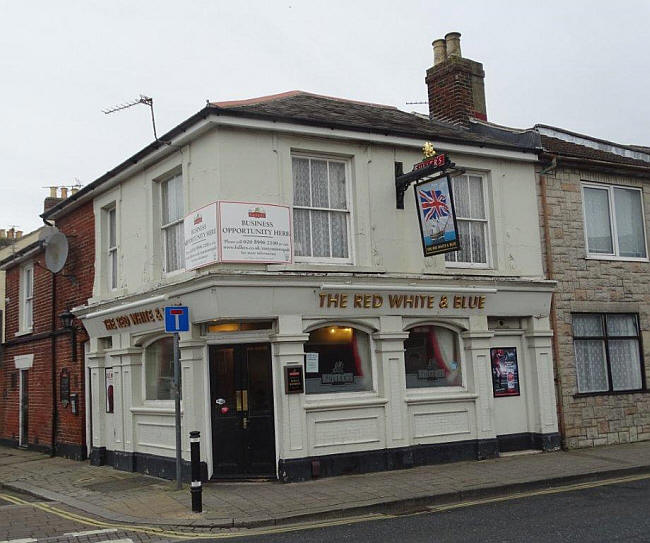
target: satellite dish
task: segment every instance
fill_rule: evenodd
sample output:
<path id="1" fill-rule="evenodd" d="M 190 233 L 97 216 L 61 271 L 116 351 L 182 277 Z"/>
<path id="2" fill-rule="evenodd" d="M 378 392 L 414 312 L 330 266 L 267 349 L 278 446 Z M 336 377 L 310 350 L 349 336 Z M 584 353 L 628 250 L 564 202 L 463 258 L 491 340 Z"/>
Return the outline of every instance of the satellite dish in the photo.
<path id="1" fill-rule="evenodd" d="M 46 249 L 45 250 L 45 260 L 47 269 L 54 273 L 56 273 L 62 270 L 67 260 L 69 246 L 68 241 L 65 235 L 58 230 L 45 240 Z"/>
<path id="2" fill-rule="evenodd" d="M 55 233 L 59 231 L 58 230 L 55 226 L 46 226 L 42 227 L 38 237 L 39 242 L 40 241 L 44 241 L 47 243 L 48 239 Z"/>

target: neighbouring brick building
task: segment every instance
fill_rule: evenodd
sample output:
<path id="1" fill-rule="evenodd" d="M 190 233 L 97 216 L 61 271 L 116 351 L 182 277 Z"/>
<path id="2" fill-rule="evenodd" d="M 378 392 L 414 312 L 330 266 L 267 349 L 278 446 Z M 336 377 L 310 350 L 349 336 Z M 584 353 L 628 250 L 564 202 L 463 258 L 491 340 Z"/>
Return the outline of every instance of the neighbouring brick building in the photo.
<path id="1" fill-rule="evenodd" d="M 84 342 L 88 340 L 85 331 L 76 319 L 66 328 L 61 318 L 70 308 L 84 303 L 92 293 L 94 270 L 94 219 L 92 203 L 78 208 L 58 221 L 57 228 L 68 238 L 69 250 L 66 265 L 55 275 L 46 268 L 45 255 L 45 242 L 38 239 L 14 252 L 0 261 L 0 268 L 6 272 L 6 335 L 0 367 L 0 443 L 23 446 L 77 459 L 85 458 Z"/>
<path id="2" fill-rule="evenodd" d="M 557 281 L 551 314 L 555 336 L 554 342 L 559 420 L 564 446 L 569 448 L 586 447 L 650 439 L 650 396 L 647 389 L 650 353 L 650 287 L 646 226 L 650 221 L 650 149 L 617 144 L 539 124 L 536 129 L 540 135 L 543 148 L 538 175 L 540 210 L 547 277 Z"/>

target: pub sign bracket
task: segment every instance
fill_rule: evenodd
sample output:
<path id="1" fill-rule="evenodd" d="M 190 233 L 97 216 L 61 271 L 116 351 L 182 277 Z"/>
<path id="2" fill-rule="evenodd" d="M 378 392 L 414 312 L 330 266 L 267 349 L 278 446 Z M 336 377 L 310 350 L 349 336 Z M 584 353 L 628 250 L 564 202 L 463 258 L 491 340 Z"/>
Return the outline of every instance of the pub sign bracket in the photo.
<path id="1" fill-rule="evenodd" d="M 451 162 L 446 154 L 440 154 L 427 158 L 421 162 L 414 165 L 413 170 L 405 174 L 403 172 L 403 166 L 401 162 L 395 162 L 396 209 L 404 209 L 404 194 L 411 184 L 423 180 L 431 180 L 446 176 L 454 177 L 463 173 L 466 171 L 455 168 L 455 163 Z"/>

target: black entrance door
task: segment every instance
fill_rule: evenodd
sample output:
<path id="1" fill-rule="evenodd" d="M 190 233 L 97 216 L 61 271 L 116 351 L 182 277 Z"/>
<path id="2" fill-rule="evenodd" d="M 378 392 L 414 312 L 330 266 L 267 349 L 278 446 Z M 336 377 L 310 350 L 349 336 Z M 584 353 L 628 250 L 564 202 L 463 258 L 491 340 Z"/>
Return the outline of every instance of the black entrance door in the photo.
<path id="1" fill-rule="evenodd" d="M 273 407 L 273 393 L 270 344 L 240 344 L 242 345 L 210 346 L 210 372 L 214 476 L 275 476 L 275 453 Z"/>

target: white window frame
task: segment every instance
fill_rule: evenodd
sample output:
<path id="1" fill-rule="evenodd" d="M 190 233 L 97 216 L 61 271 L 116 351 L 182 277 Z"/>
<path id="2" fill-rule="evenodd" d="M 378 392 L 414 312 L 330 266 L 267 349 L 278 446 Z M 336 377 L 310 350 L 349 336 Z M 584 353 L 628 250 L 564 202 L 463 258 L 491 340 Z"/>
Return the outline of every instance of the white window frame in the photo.
<path id="1" fill-rule="evenodd" d="M 485 225 L 485 243 L 486 263 L 458 261 L 449 261 L 445 259 L 445 266 L 449 268 L 461 268 L 492 269 L 492 258 L 491 227 L 490 223 L 491 211 L 488 195 L 488 177 L 485 172 L 467 171 L 461 176 L 468 178 L 469 183 L 469 176 L 480 177 L 482 186 L 484 209 L 485 219 L 473 219 L 456 217 L 457 222 L 483 222 Z M 461 246 L 467 242 L 462 239 L 460 239 Z M 454 193 L 452 179 L 452 197 Z M 468 194 L 468 202 L 470 196 Z M 454 208 L 456 210 L 455 201 Z"/>
<path id="2" fill-rule="evenodd" d="M 107 271 L 107 289 L 112 292 L 118 288 L 118 284 L 119 272 L 118 268 L 119 264 L 118 257 L 118 244 L 117 240 L 118 236 L 117 223 L 117 209 L 115 203 L 105 208 L 106 218 L 106 255 L 107 259 L 106 263 Z M 115 239 L 111 241 L 111 217 L 113 218 L 114 224 Z"/>
<path id="3" fill-rule="evenodd" d="M 354 223 L 353 207 L 351 200 L 352 191 L 351 190 L 351 159 L 335 156 L 292 152 L 290 156 L 291 162 L 291 180 L 292 208 L 291 226 L 295 233 L 293 221 L 293 214 L 295 209 L 323 211 L 340 213 L 347 212 L 347 222 L 346 227 L 348 239 L 347 241 L 348 253 L 348 257 L 344 258 L 338 257 L 328 257 L 300 256 L 295 254 L 295 247 L 294 250 L 294 262 L 299 263 L 342 264 L 354 264 L 354 237 L 352 233 L 352 227 Z M 338 209 L 302 206 L 294 204 L 295 199 L 294 195 L 293 178 L 293 158 L 316 160 L 323 160 L 328 162 L 339 162 L 344 164 L 346 185 L 345 191 L 346 199 L 346 210 Z M 331 224 L 330 222 L 330 251 L 331 249 Z M 329 195 L 329 176 L 328 178 L 328 197 Z M 309 183 L 310 187 L 310 195 L 311 193 L 311 183 Z"/>
<path id="4" fill-rule="evenodd" d="M 165 276 L 175 275 L 185 271 L 185 264 L 184 253 L 181 253 L 180 266 L 172 270 L 168 270 L 167 261 L 167 233 L 169 229 L 181 224 L 180 231 L 184 237 L 184 233 L 182 225 L 184 220 L 186 202 L 182 170 L 178 169 L 157 180 L 159 193 L 160 213 L 159 217 L 161 234 L 161 241 L 162 269 Z M 180 177 L 181 187 L 181 192 L 183 196 L 183 211 L 179 219 L 166 223 L 163 222 L 163 215 L 165 204 L 163 197 L 163 185 L 176 178 Z"/>
<path id="5" fill-rule="evenodd" d="M 33 331 L 34 307 L 33 301 L 34 297 L 34 265 L 32 261 L 20 267 L 19 288 L 19 327 L 18 334 L 29 333 Z M 27 273 L 29 273 L 31 284 L 31 294 L 28 293 Z M 29 305 L 29 313 L 27 308 Z"/>
<path id="6" fill-rule="evenodd" d="M 649 262 L 648 252 L 647 237 L 645 222 L 645 216 L 643 192 L 642 188 L 622 185 L 607 185 L 582 181 L 581 190 L 583 217 L 583 225 L 585 244 L 586 259 L 603 260 L 613 260 L 628 261 Z M 642 228 L 644 237 L 645 257 L 632 257 L 620 256 L 619 252 L 618 237 L 618 233 L 616 227 L 616 212 L 614 202 L 614 189 L 634 190 L 640 193 L 641 213 Z M 613 253 L 609 254 L 603 253 L 590 253 L 587 228 L 587 215 L 585 203 L 585 189 L 592 189 L 605 190 L 608 194 L 608 199 L 610 226 L 610 233 L 612 240 Z"/>
<path id="7" fill-rule="evenodd" d="M 141 392 L 143 400 L 143 405 L 151 407 L 159 407 L 164 408 L 173 407 L 175 401 L 175 397 L 173 387 L 173 374 L 172 377 L 172 381 L 171 398 L 166 400 L 160 399 L 151 399 L 147 398 L 147 353 L 149 348 L 158 341 L 170 337 L 169 334 L 160 334 L 152 337 L 145 343 L 142 346 L 142 350 L 141 359 L 142 363 L 141 372 Z M 182 404 L 182 392 L 181 394 L 181 406 Z"/>

